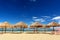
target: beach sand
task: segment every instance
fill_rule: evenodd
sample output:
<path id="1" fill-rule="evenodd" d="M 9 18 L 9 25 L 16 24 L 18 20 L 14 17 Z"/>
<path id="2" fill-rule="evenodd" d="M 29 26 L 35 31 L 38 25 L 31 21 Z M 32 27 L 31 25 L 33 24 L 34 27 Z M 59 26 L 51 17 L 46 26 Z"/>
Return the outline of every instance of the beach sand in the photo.
<path id="1" fill-rule="evenodd" d="M 60 35 L 56 35 L 44 34 L 23 34 L 25 33 L 21 34 L 10 34 L 6 33 L 8 34 L 0 34 L 0 40 L 60 40 Z"/>

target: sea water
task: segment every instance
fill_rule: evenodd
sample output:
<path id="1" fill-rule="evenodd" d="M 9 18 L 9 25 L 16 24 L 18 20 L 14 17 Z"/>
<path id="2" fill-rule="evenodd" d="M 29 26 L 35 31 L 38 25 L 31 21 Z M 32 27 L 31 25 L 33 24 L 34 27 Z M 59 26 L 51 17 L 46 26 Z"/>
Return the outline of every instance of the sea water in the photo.
<path id="1" fill-rule="evenodd" d="M 15 32 L 20 32 L 21 30 L 21 28 L 12 28 L 14 29 L 10 28 L 5 28 L 7 29 L 3 28 L 4 29 L 0 28 L 0 32 L 4 31 L 8 32 L 12 32 L 12 30 Z M 53 29 L 49 28 L 39 28 L 36 30 L 40 32 L 45 31 L 52 31 L 54 29 L 52 28 Z M 25 29 L 21 31 L 27 32 L 25 31 L 30 31 L 30 32 L 34 31 L 34 29 L 28 28 L 23 28 Z"/>

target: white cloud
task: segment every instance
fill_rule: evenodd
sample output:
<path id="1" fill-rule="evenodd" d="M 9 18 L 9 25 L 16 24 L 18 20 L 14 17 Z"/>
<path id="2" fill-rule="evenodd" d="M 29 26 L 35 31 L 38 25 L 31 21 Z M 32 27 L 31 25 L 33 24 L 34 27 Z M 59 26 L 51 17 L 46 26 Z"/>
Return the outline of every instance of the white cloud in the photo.
<path id="1" fill-rule="evenodd" d="M 42 19 L 34 19 L 34 21 L 43 22 L 45 22 L 45 20 L 41 18 Z"/>
<path id="2" fill-rule="evenodd" d="M 45 22 L 45 20 L 44 19 L 40 19 L 40 22 Z"/>
<path id="3" fill-rule="evenodd" d="M 41 17 L 48 18 L 52 18 L 49 16 L 43 16 Z"/>
<path id="4" fill-rule="evenodd" d="M 59 25 L 60 23 L 60 16 L 57 16 L 51 19 L 54 20 L 58 21 Z"/>
<path id="5" fill-rule="evenodd" d="M 36 19 L 33 21 L 40 21 L 40 19 Z"/>
<path id="6" fill-rule="evenodd" d="M 53 20 L 60 20 L 60 16 L 58 16 L 53 18 L 51 19 Z"/>
<path id="7" fill-rule="evenodd" d="M 38 22 L 45 22 L 45 19 L 36 17 L 36 16 L 31 17 L 33 18 L 33 21 Z"/>
<path id="8" fill-rule="evenodd" d="M 35 17 L 34 15 L 33 19 L 37 18 L 39 17 Z"/>

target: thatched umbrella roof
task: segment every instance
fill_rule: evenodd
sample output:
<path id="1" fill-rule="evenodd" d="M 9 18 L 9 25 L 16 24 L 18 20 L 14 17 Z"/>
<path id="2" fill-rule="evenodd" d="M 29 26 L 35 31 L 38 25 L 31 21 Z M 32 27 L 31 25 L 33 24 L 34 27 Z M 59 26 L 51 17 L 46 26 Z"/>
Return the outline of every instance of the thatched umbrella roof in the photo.
<path id="1" fill-rule="evenodd" d="M 38 22 L 34 22 L 36 23 L 32 23 L 30 26 L 30 28 L 35 28 L 36 27 L 38 28 L 43 27 L 41 26 L 43 25 Z"/>
<path id="2" fill-rule="evenodd" d="M 55 31 L 54 27 L 57 27 L 58 25 L 58 23 L 54 22 L 52 22 L 48 24 L 49 26 L 53 27 L 53 31 Z"/>
<path id="3" fill-rule="evenodd" d="M 60 27 L 60 24 L 58 24 L 58 27 Z"/>
<path id="4" fill-rule="evenodd" d="M 51 26 L 50 25 L 46 25 L 46 28 L 50 28 Z"/>
<path id="5" fill-rule="evenodd" d="M 0 23 L 0 28 L 2 28 L 2 23 Z"/>
<path id="6" fill-rule="evenodd" d="M 23 22 L 17 22 L 19 23 L 15 24 L 15 27 L 27 28 L 29 26 Z"/>
<path id="7" fill-rule="evenodd" d="M 50 26 L 54 26 L 54 27 L 58 26 L 58 23 L 54 22 L 52 22 L 46 25 Z"/>
<path id="8" fill-rule="evenodd" d="M 13 26 L 11 25 L 7 22 L 5 22 L 0 25 L 4 28 L 6 27 L 7 28 L 11 28 Z"/>

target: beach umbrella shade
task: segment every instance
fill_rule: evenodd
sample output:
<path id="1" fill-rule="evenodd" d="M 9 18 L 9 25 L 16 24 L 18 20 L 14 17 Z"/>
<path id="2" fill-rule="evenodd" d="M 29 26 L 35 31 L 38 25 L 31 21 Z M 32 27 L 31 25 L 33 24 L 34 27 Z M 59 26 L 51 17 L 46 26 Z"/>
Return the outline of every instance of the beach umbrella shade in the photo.
<path id="1" fill-rule="evenodd" d="M 11 25 L 12 31 L 13 32 L 14 25 Z"/>
<path id="2" fill-rule="evenodd" d="M 60 24 L 58 24 L 58 27 L 60 27 Z"/>
<path id="3" fill-rule="evenodd" d="M 23 22 L 19 22 L 14 26 L 16 27 L 20 27 L 22 29 L 20 30 L 24 32 L 24 28 L 28 28 L 28 25 Z"/>
<path id="4" fill-rule="evenodd" d="M 52 27 L 48 25 L 43 25 L 43 27 L 45 30 L 44 29 L 45 33 L 47 30 L 45 29 Z"/>
<path id="5" fill-rule="evenodd" d="M 43 27 L 44 29 L 44 34 L 46 31 L 46 25 L 43 25 L 42 29 Z"/>
<path id="6" fill-rule="evenodd" d="M 0 28 L 2 28 L 2 34 L 3 32 L 3 27 L 1 22 L 0 24 Z"/>
<path id="7" fill-rule="evenodd" d="M 58 23 L 54 22 L 52 22 L 48 24 L 49 26 L 53 27 L 53 31 L 55 31 L 54 28 L 55 27 L 59 26 L 58 25 Z"/>
<path id="8" fill-rule="evenodd" d="M 35 22 L 31 24 L 30 27 L 30 28 L 34 28 L 34 32 L 37 32 L 37 28 L 42 28 L 42 24 L 39 23 L 39 22 Z"/>
<path id="9" fill-rule="evenodd" d="M 5 28 L 5 34 L 6 32 L 6 28 L 11 28 L 12 27 L 8 22 L 4 22 L 3 24 L 2 22 L 2 27 Z"/>
<path id="10" fill-rule="evenodd" d="M 51 26 L 50 25 L 46 25 L 46 28 L 50 28 Z"/>

